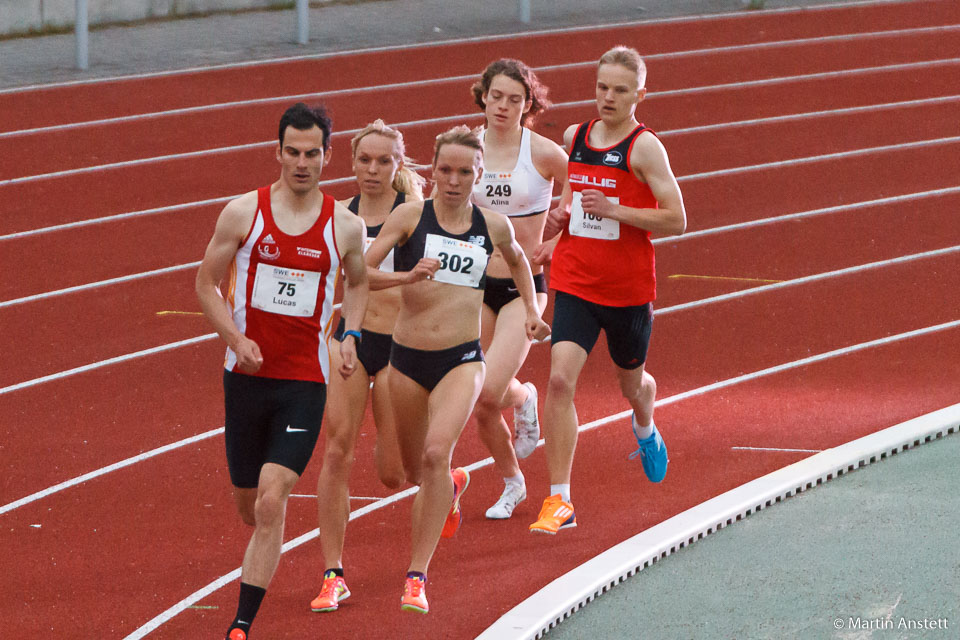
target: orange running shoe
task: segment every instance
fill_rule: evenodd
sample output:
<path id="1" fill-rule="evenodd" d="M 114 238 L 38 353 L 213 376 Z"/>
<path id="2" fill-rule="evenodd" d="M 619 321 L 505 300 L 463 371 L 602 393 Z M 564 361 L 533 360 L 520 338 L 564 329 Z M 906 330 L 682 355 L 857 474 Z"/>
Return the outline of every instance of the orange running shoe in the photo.
<path id="1" fill-rule="evenodd" d="M 564 501 L 559 493 L 545 499 L 537 521 L 528 527 L 531 532 L 555 535 L 560 529 L 577 527 L 575 512 L 572 504 Z"/>
<path id="2" fill-rule="evenodd" d="M 227 640 L 247 640 L 247 635 L 242 629 L 236 628 L 231 630 L 228 636 L 227 635 Z"/>
<path id="3" fill-rule="evenodd" d="M 468 471 L 462 468 L 456 468 L 450 472 L 454 482 L 454 497 L 452 505 L 441 532 L 441 537 L 446 538 L 452 538 L 458 529 L 462 519 L 462 515 L 459 506 L 459 502 L 463 494 L 469 485 L 470 481 L 470 476 Z"/>
<path id="4" fill-rule="evenodd" d="M 425 579 L 418 577 L 407 577 L 405 584 L 404 593 L 401 600 L 401 609 L 407 611 L 427 614 L 429 609 L 425 591 Z"/>
<path id="5" fill-rule="evenodd" d="M 329 612 L 337 610 L 340 601 L 344 600 L 351 595 L 343 577 L 338 576 L 332 571 L 326 571 L 320 593 L 311 603 L 311 610 L 315 612 Z"/>

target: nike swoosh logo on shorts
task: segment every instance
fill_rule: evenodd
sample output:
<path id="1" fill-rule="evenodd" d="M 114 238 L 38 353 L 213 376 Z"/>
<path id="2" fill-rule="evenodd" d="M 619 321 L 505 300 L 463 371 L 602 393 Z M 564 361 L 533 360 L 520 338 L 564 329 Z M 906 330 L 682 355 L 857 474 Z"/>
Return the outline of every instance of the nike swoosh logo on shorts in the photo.
<path id="1" fill-rule="evenodd" d="M 294 428 L 287 424 L 286 431 L 288 433 L 302 432 L 306 432 L 309 430 L 305 429 L 299 428 Z"/>

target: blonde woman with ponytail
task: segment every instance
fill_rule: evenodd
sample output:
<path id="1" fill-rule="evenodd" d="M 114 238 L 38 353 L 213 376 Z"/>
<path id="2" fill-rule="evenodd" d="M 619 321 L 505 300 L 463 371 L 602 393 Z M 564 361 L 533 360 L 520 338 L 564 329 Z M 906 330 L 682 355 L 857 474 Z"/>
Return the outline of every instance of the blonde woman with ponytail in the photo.
<path id="1" fill-rule="evenodd" d="M 350 513 L 348 480 L 354 457 L 354 451 L 368 398 L 372 395 L 372 409 L 377 431 L 375 458 L 379 478 L 386 487 L 395 490 L 403 486 L 404 476 L 393 414 L 389 403 L 386 379 L 393 330 L 400 304 L 400 287 L 371 291 L 357 346 L 360 372 L 346 379 L 331 375 L 328 397 L 328 417 L 324 458 L 318 484 L 319 535 L 325 570 L 321 592 L 311 603 L 312 611 L 325 612 L 337 610 L 338 602 L 351 595 L 343 578 L 342 557 L 346 526 Z M 353 167 L 360 193 L 342 203 L 365 222 L 368 247 L 394 209 L 405 202 L 422 200 L 425 181 L 415 170 L 415 165 L 406 157 L 402 135 L 379 119 L 361 130 L 351 141 Z M 382 271 L 394 272 L 392 251 L 379 266 Z M 332 338 L 338 342 L 344 339 L 343 321 Z M 333 349 L 331 370 L 336 370 L 339 350 Z"/>

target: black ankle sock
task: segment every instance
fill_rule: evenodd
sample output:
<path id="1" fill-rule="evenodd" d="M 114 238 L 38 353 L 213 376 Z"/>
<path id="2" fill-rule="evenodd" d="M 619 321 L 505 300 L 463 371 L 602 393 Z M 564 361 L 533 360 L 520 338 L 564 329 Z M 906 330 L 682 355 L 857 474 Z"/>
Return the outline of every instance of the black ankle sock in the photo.
<path id="1" fill-rule="evenodd" d="M 407 578 L 418 578 L 425 582 L 426 580 L 426 575 L 421 572 L 411 571 L 407 573 Z"/>
<path id="2" fill-rule="evenodd" d="M 228 631 L 238 628 L 248 633 L 254 619 L 265 595 L 266 589 L 245 583 L 241 582 L 237 613 L 235 618 Z"/>
<path id="3" fill-rule="evenodd" d="M 328 568 L 324 573 L 324 578 L 326 578 L 331 572 L 338 577 L 343 578 L 344 576 L 344 572 L 342 568 Z"/>

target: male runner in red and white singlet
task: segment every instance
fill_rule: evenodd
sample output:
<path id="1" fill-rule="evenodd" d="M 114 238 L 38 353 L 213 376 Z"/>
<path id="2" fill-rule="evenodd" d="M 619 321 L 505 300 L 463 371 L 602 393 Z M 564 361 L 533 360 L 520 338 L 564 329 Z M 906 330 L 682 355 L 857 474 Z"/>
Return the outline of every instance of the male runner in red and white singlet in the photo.
<path id="1" fill-rule="evenodd" d="M 569 153 L 568 176 L 559 207 L 549 212 L 544 233 L 545 240 L 561 234 L 553 254 L 549 285 L 556 291 L 552 329 L 551 372 L 542 420 L 551 490 L 531 531 L 551 534 L 577 524 L 570 494 L 570 480 L 579 424 L 573 400 L 578 377 L 602 329 L 605 333 L 611 358 L 615 364 L 621 391 L 633 409 L 632 424 L 644 470 L 650 481 L 661 482 L 667 470 L 667 449 L 653 422 L 656 383 L 645 367 L 652 322 L 655 293 L 654 253 L 649 234 L 675 235 L 683 232 L 687 223 L 682 196 L 663 147 L 656 135 L 637 121 L 634 111 L 645 96 L 645 65 L 636 50 L 618 46 L 604 54 L 598 63 L 596 100 L 600 118 L 567 128 L 563 138 Z"/>
<path id="2" fill-rule="evenodd" d="M 361 220 L 318 188 L 319 177 L 329 157 L 330 121 L 323 108 L 297 103 L 281 117 L 276 157 L 281 166 L 281 177 L 274 183 L 230 201 L 221 213 L 197 275 L 196 286 L 202 310 L 228 345 L 224 375 L 226 453 L 237 508 L 244 523 L 255 527 L 243 560 L 238 613 L 227 631 L 227 640 L 245 640 L 280 557 L 286 504 L 290 492 L 307 465 L 319 435 L 328 381 L 331 375 L 351 376 L 356 366 L 356 345 L 369 291 L 363 259 L 364 229 Z M 328 338 L 332 332 L 333 298 L 339 269 L 346 275 L 341 312 L 347 329 L 339 348 L 343 363 L 336 374 L 329 372 Z M 224 300 L 221 283 L 228 289 Z"/>

